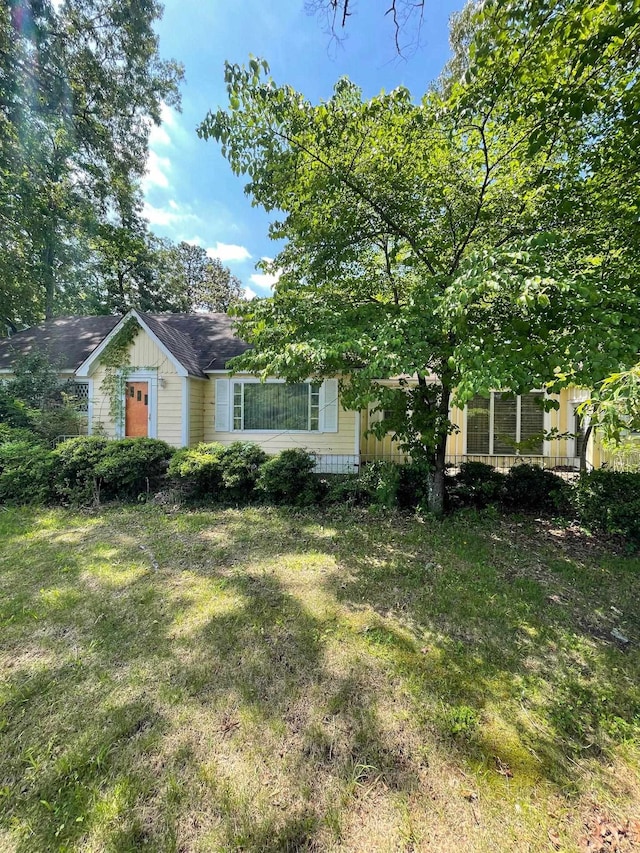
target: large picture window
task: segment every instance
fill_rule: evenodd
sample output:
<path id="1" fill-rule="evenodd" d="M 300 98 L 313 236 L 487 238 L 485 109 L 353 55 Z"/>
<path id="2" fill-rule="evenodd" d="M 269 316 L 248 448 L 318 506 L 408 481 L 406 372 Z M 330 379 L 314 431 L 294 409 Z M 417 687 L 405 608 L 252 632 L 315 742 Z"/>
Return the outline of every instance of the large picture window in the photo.
<path id="1" fill-rule="evenodd" d="M 495 392 L 488 398 L 477 396 L 470 401 L 467 407 L 467 454 L 492 455 L 518 455 L 538 456 L 543 455 L 544 411 L 542 407 L 543 393 L 535 392 L 520 396 Z"/>
<path id="2" fill-rule="evenodd" d="M 233 382 L 233 431 L 318 431 L 320 427 L 320 384 L 307 382 L 294 384 L 273 383 Z"/>

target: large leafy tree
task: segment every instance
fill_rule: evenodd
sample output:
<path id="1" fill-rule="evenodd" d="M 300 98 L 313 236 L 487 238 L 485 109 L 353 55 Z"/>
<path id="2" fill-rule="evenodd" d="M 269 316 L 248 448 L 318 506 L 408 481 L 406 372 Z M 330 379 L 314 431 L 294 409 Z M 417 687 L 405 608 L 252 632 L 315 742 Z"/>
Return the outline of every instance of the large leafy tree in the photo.
<path id="1" fill-rule="evenodd" d="M 0 97 L 6 119 L 0 132 L 0 168 L 2 175 L 0 268 L 3 273 L 0 289 L 0 309 L 12 322 L 29 321 L 70 308 L 76 295 L 81 308 L 83 294 L 78 292 L 78 258 L 107 246 L 109 231 L 118 241 L 137 213 L 132 200 L 146 164 L 149 132 L 153 122 L 159 123 L 161 102 L 175 102 L 182 69 L 174 63 L 160 61 L 153 25 L 162 9 L 154 0 L 66 0 L 55 9 L 50 0 L 11 0 L 0 8 Z"/>
<path id="2" fill-rule="evenodd" d="M 207 115 L 200 134 L 217 139 L 235 172 L 248 175 L 247 192 L 266 209 L 283 211 L 271 234 L 287 242 L 273 264 L 284 271 L 271 299 L 249 303 L 242 312 L 239 332 L 256 347 L 242 359 L 243 368 L 297 379 L 311 375 L 343 374 L 345 401 L 356 407 L 381 397 L 392 428 L 414 456 L 424 458 L 431 471 L 430 508 L 442 510 L 446 440 L 451 402 L 462 404 L 475 393 L 501 387 L 519 393 L 543 386 L 556 391 L 570 381 L 590 385 L 636 358 L 640 341 L 638 278 L 638 7 L 632 0 L 591 3 L 586 0 L 537 0 L 527 3 L 492 0 L 467 11 L 449 72 L 417 104 L 404 88 L 364 101 L 354 84 L 341 79 L 328 103 L 312 104 L 289 86 L 277 86 L 259 61 L 225 67 L 230 107 Z M 399 377 L 405 391 L 391 398 L 375 386 L 375 379 Z"/>
<path id="3" fill-rule="evenodd" d="M 239 279 L 217 258 L 210 258 L 202 247 L 184 242 L 174 244 L 168 241 L 160 241 L 156 263 L 158 272 L 158 289 L 172 306 L 171 310 L 186 312 L 203 311 L 227 311 L 241 300 L 243 295 L 243 288 Z"/>

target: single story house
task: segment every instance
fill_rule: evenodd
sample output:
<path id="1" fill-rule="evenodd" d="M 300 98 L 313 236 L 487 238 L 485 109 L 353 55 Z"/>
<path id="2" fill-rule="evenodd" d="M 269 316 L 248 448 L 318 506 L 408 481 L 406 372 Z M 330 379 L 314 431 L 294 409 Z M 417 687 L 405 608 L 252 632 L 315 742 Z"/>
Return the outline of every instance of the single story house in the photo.
<path id="1" fill-rule="evenodd" d="M 242 373 L 232 375 L 228 366 L 230 359 L 244 352 L 249 346 L 235 336 L 231 318 L 221 313 L 177 314 L 148 314 L 133 310 L 124 316 L 93 316 L 53 319 L 0 341 L 0 380 L 11 377 L 18 357 L 44 351 L 59 368 L 61 377 L 75 381 L 76 395 L 86 414 L 88 434 L 100 431 L 112 436 L 154 436 L 177 447 L 215 441 L 223 444 L 250 439 L 272 455 L 286 448 L 302 447 L 317 456 L 317 470 L 334 472 L 357 470 L 362 463 L 376 459 L 395 459 L 401 457 L 391 435 L 379 440 L 368 431 L 373 419 L 380 416 L 373 410 L 358 412 L 340 406 L 338 379 L 289 384 L 275 378 L 262 382 L 255 376 Z M 525 457 L 551 468 L 578 467 L 582 432 L 576 418 L 575 408 L 586 398 L 586 391 L 571 387 L 560 392 L 558 409 L 546 413 L 534 400 L 542 391 L 516 397 L 496 393 L 472 400 L 464 409 L 452 409 L 451 418 L 459 430 L 449 437 L 448 458 L 455 465 L 467 458 L 483 461 L 506 468 Z M 108 345 L 133 317 L 140 327 L 127 345 L 126 385 L 117 417 L 105 384 Z M 526 450 L 515 451 L 514 446 L 555 428 L 560 434 L 575 433 L 575 437 L 529 443 Z M 599 445 L 591 439 L 587 452 L 588 464 L 598 467 L 603 460 Z"/>

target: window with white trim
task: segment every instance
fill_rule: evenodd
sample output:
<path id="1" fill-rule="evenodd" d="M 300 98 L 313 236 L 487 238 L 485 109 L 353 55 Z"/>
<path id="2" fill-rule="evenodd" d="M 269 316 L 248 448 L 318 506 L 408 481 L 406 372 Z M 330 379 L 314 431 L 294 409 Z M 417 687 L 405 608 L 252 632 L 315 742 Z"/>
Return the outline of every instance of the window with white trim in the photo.
<path id="1" fill-rule="evenodd" d="M 89 409 L 89 382 L 76 381 L 72 384 L 73 402 L 74 406 L 78 412 L 87 414 Z"/>
<path id="2" fill-rule="evenodd" d="M 466 454 L 542 456 L 544 448 L 545 413 L 541 403 L 545 395 L 541 392 L 533 392 L 519 396 L 497 392 L 492 392 L 489 398 L 477 395 L 467 404 Z"/>
<path id="3" fill-rule="evenodd" d="M 272 382 L 265 383 L 232 381 L 233 394 L 232 411 L 232 427 L 234 431 L 286 431 L 315 432 L 320 430 L 320 383 L 307 382 L 291 384 Z"/>

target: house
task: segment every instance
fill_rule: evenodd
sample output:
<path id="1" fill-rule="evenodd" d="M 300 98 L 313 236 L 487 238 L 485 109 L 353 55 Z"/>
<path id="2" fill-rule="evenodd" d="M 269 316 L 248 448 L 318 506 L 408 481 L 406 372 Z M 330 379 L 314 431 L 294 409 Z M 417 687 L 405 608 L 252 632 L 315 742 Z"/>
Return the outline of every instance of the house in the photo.
<path id="1" fill-rule="evenodd" d="M 272 455 L 286 448 L 301 447 L 316 455 L 319 471 L 353 471 L 369 460 L 402 458 L 391 434 L 380 440 L 368 432 L 377 414 L 373 408 L 360 412 L 345 409 L 339 404 L 337 379 L 288 384 L 276 378 L 262 382 L 252 374 L 231 374 L 227 363 L 249 347 L 235 336 L 231 318 L 224 314 L 148 314 L 133 310 L 123 317 L 106 316 L 53 319 L 0 341 L 0 379 L 11 377 L 16 359 L 33 352 L 46 352 L 59 367 L 61 377 L 75 381 L 78 398 L 86 414 L 88 433 L 100 431 L 112 436 L 154 436 L 178 447 L 216 441 L 223 444 L 250 439 Z M 459 430 L 449 437 L 448 460 L 455 465 L 468 458 L 508 467 L 524 457 L 549 467 L 577 467 L 582 433 L 574 412 L 587 393 L 570 387 L 558 395 L 559 409 L 545 413 L 536 400 L 542 391 L 516 397 L 493 393 L 490 398 L 476 397 L 463 410 L 453 408 L 450 417 Z M 134 324 L 135 330 L 126 344 L 126 383 L 120 383 L 115 405 L 106 383 L 109 348 Z M 586 454 L 589 464 L 597 467 L 603 459 L 598 445 L 591 440 Z M 566 437 L 546 442 L 538 436 L 554 428 Z"/>

